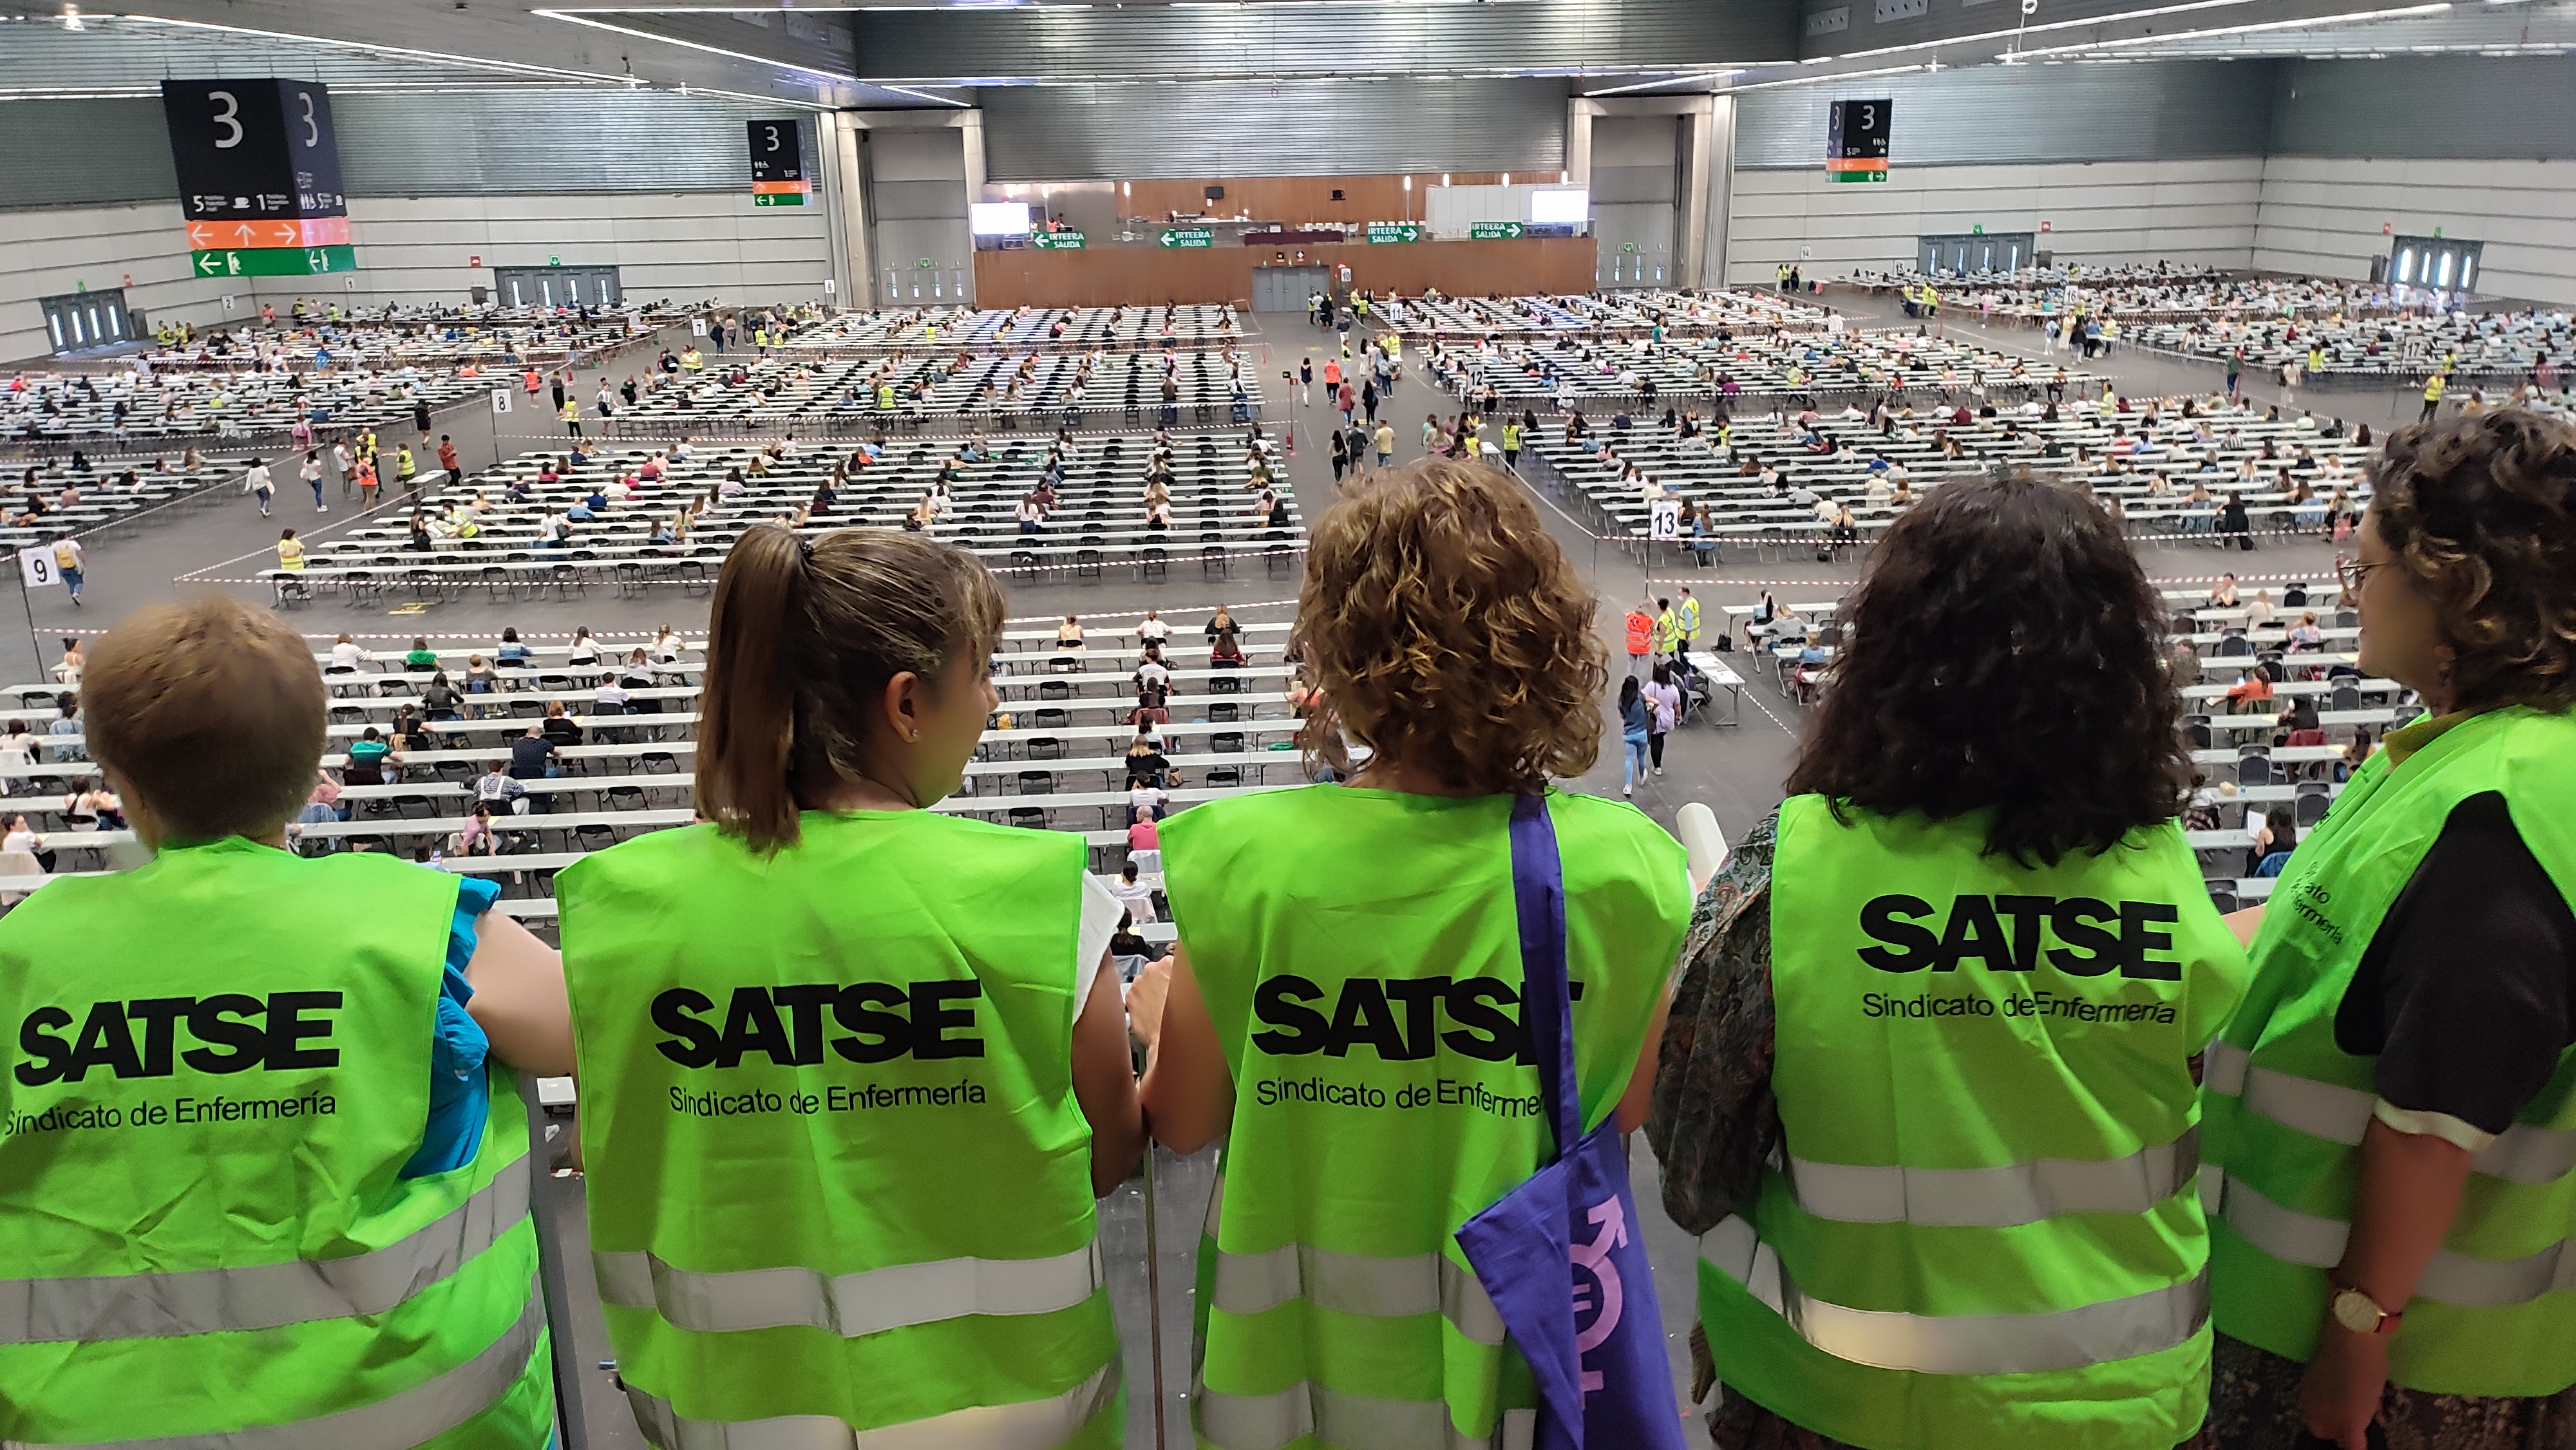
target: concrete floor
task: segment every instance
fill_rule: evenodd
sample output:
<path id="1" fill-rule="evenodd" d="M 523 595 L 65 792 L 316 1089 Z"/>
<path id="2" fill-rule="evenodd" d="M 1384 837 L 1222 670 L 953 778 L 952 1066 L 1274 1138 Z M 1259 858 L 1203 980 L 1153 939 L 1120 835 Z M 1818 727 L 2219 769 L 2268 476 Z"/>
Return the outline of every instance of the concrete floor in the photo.
<path id="1" fill-rule="evenodd" d="M 1129 1447 L 1186 1447 L 1194 1252 L 1214 1171 L 1211 1153 L 1180 1161 L 1158 1152 L 1150 1189 L 1142 1176 L 1103 1202 L 1103 1240 L 1128 1357 Z M 241 495 L 93 548 L 87 606 L 75 611 L 57 590 L 40 591 L 31 601 L 32 640 L 0 638 L 0 664 L 22 681 L 58 656 L 60 630 L 101 627 L 147 603 L 214 588 L 265 601 L 264 585 L 173 582 L 185 573 L 244 580 L 271 561 L 279 527 L 312 522 L 311 538 L 350 524 L 354 506 L 329 486 L 327 517 L 298 504 L 291 468 L 279 468 L 285 483 L 268 521 Z M 1795 746 L 1799 709 L 1750 668 L 1737 725 L 1692 722 L 1667 741 L 1667 772 L 1643 783 L 1635 804 L 1668 827 L 1683 803 L 1705 801 L 1733 839 L 1773 806 Z M 607 598 L 500 606 L 474 600 L 403 618 L 327 599 L 294 615 L 299 629 L 324 638 L 344 629 L 396 647 L 415 630 L 565 632 L 580 623 L 602 632 L 630 632 L 667 621 L 688 634 L 703 629 L 709 600 L 672 591 L 638 602 Z M 1601 540 L 1541 496 L 1544 525 L 1604 597 L 1599 628 L 1617 660 L 1620 615 L 1639 591 L 1690 583 L 1713 622 L 1726 602 L 1750 602 L 1766 586 L 1780 596 L 1837 591 L 1858 576 L 1855 564 L 1731 564 L 1703 572 L 1645 568 L 1617 542 Z M 582 1435 L 572 1443 L 598 1450 L 632 1450 L 642 1444 L 602 1364 L 610 1359 L 590 1285 L 574 1180 L 559 1180 L 546 1196 L 570 1291 L 574 1343 L 559 1360 L 580 1386 Z M 1118 580 L 1009 585 L 1012 615 L 1038 617 L 1070 611 L 1123 623 L 1150 605 L 1187 622 L 1222 602 L 1294 600 L 1294 579 L 1179 580 L 1147 586 Z M 1653 1157 L 1640 1147 L 1631 1155 L 1677 1375 L 1687 1389 L 1686 1335 L 1695 1298 L 1692 1244 L 1661 1214 Z M 2198 581 L 2221 572 L 2312 574 L 2330 561 L 2324 544 L 2268 541 L 2257 555 L 2172 550 L 2148 555 L 2148 572 L 2161 579 Z M 1311 519 L 1335 494 L 1322 437 L 1327 413 L 1273 382 L 1270 426 L 1294 437 L 1290 474 Z M 561 442 L 542 414 L 522 407 L 498 423 L 479 408 L 443 419 L 470 468 Z M 1248 341 L 1266 378 L 1339 349 L 1333 338 L 1292 315 L 1262 315 Z M 2128 350 L 2097 366 L 2138 395 L 2216 387 L 2216 367 Z M 1457 404 L 1421 383 L 1417 356 L 1382 411 L 1397 422 L 1399 462 L 1415 456 L 1423 413 L 1455 414 Z M 1568 787 L 1606 795 L 1618 790 L 1620 763 L 1616 724 L 1606 699 L 1600 762 Z M 2351 421 L 2394 422 L 2405 400 L 2334 394 L 2334 408 Z M 1998 328 L 1986 336 L 1997 345 L 2037 353 L 2034 334 Z M 1903 320 L 1864 301 L 1848 308 L 1865 325 Z M 648 350 L 617 362 L 612 379 L 643 371 L 654 355 Z M 597 389 L 596 373 L 583 377 L 577 394 L 586 399 Z M 1944 326 L 1986 334 L 1972 323 L 1953 318 Z M 1159 1368 L 1149 1324 L 1160 1321 Z"/>

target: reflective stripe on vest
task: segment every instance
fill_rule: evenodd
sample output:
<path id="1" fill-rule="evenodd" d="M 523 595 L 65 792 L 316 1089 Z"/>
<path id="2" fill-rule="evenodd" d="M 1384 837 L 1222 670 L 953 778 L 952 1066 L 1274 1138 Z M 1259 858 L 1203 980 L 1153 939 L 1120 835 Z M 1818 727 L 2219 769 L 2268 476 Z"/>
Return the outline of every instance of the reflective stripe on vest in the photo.
<path id="1" fill-rule="evenodd" d="M 47 1444 L 42 1450 L 348 1450 L 355 1446 L 419 1445 L 473 1419 L 508 1394 L 525 1373 L 546 1326 L 543 1298 L 532 1280 L 521 1316 L 490 1346 L 465 1363 L 431 1380 L 364 1406 L 293 1423 L 220 1432 L 76 1445 Z M 20 1442 L 0 1442 L 16 1450 Z"/>
<path id="2" fill-rule="evenodd" d="M 1492 1437 L 1473 1438 L 1457 1432 L 1443 1400 L 1407 1401 L 1344 1394 L 1303 1380 L 1269 1396 L 1237 1396 L 1200 1390 L 1197 1434 L 1222 1450 L 1277 1450 L 1309 1434 L 1338 1450 L 1528 1450 L 1534 1441 L 1535 1409 L 1505 1410 Z"/>
<path id="3" fill-rule="evenodd" d="M 1438 1312 L 1469 1342 L 1496 1347 L 1505 1341 L 1505 1329 L 1489 1296 L 1472 1272 L 1437 1253 L 1408 1257 L 1375 1257 L 1335 1252 L 1292 1242 L 1261 1254 L 1216 1253 L 1212 1302 L 1216 1309 L 1233 1314 L 1258 1314 L 1298 1298 L 1340 1313 L 1383 1318 Z M 1226 1181 L 1218 1175 L 1203 1228 L 1202 1253 L 1217 1243 Z"/>
<path id="4" fill-rule="evenodd" d="M 970 1407 L 919 1420 L 868 1430 L 854 1430 L 835 1416 L 793 1415 L 730 1423 L 679 1418 L 669 1401 L 626 1383 L 625 1393 L 645 1440 L 659 1450 L 932 1450 L 936 1447 L 1006 1447 L 1010 1450 L 1046 1450 L 1072 1437 L 1115 1398 L 1121 1383 L 1121 1366 L 1115 1358 L 1087 1380 L 1063 1394 L 1040 1400 Z"/>
<path id="5" fill-rule="evenodd" d="M 955 1259 L 887 1267 L 835 1276 L 799 1266 L 720 1272 L 694 1272 L 674 1268 L 646 1251 L 594 1252 L 594 1269 L 604 1304 L 653 1311 L 676 1328 L 700 1333 L 810 1326 L 850 1338 L 973 1315 L 1049 1314 L 1085 1304 L 1105 1280 L 1096 1243 L 1052 1258 L 1027 1260 Z"/>
<path id="6" fill-rule="evenodd" d="M 1785 1172 L 1800 1209 L 1816 1217 L 1840 1222 L 1905 1223 L 1940 1226 L 2010 1227 L 2079 1212 L 2143 1215 L 2184 1189 L 2200 1164 L 2196 1126 L 2172 1143 L 2153 1146 L 2119 1159 L 2091 1162 L 2051 1158 L 1982 1169 L 1941 1169 L 1827 1164 L 1791 1157 Z"/>
<path id="7" fill-rule="evenodd" d="M 2534 1254 L 2512 1261 L 2477 1260 L 2446 1247 L 2438 1250 L 2421 1275 L 2415 1291 L 2418 1298 L 2464 1307 L 2496 1307 L 2528 1303 L 2552 1292 L 2576 1290 L 2576 1239 L 2563 1239 Z M 2330 1269 L 2341 1262 L 2349 1232 L 2349 1223 L 2298 1212 L 2275 1203 L 2240 1179 L 2229 1178 L 2214 1167 L 2204 1171 L 2201 1192 L 2204 1208 L 2214 1218 L 2221 1218 L 2252 1245 L 2274 1259 L 2309 1267 Z"/>
<path id="8" fill-rule="evenodd" d="M 2206 1089 L 2213 1094 L 2240 1097 L 2245 1108 L 2312 1137 L 2347 1145 L 2359 1145 L 2378 1101 L 2374 1094 L 2252 1065 L 2247 1050 L 2221 1041 L 2212 1043 L 2204 1058 Z M 2472 1157 L 2472 1172 L 2529 1185 L 2545 1185 L 2576 1171 L 2576 1131 L 2515 1123 Z"/>
<path id="9" fill-rule="evenodd" d="M 0 1280 L 0 1344 L 139 1339 L 273 1329 L 303 1323 L 382 1313 L 454 1274 L 529 1214 L 530 1189 L 523 1157 L 501 1167 L 495 1179 L 447 1214 L 382 1249 L 334 1259 L 157 1273 Z"/>
<path id="10" fill-rule="evenodd" d="M 2196 1334 L 2208 1316 L 2207 1274 L 2130 1297 L 2060 1311 L 2012 1315 L 1937 1316 L 1855 1309 L 1807 1297 L 1783 1272 L 1775 1250 L 1760 1242 L 1750 1222 L 1731 1215 L 1699 1240 L 1701 1260 L 1739 1283 L 1817 1348 L 1840 1359 L 1881 1368 L 1940 1374 L 1997 1375 L 2068 1369 L 2162 1351 L 2183 1343 Z"/>

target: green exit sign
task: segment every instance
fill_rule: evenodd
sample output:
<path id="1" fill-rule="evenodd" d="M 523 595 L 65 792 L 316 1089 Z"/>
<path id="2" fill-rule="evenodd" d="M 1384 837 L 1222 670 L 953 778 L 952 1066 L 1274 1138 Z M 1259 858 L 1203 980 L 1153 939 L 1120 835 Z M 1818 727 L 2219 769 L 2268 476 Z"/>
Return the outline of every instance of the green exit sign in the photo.
<path id="1" fill-rule="evenodd" d="M 1166 228 L 1159 231 L 1158 244 L 1165 248 L 1212 248 L 1214 244 L 1214 231 L 1209 228 Z"/>
<path id="2" fill-rule="evenodd" d="M 1522 239 L 1526 234 L 1525 224 L 1517 221 L 1502 222 L 1479 222 L 1471 224 L 1470 239 Z"/>
<path id="3" fill-rule="evenodd" d="M 1086 248 L 1087 238 L 1084 232 L 1064 231 L 1036 233 L 1032 238 L 1033 245 L 1039 249 L 1049 249 L 1078 250 Z"/>
<path id="4" fill-rule="evenodd" d="M 1371 243 L 1410 243 L 1420 240 L 1420 225 L 1411 223 L 1393 224 L 1371 223 L 1366 228 L 1366 240 Z"/>
<path id="5" fill-rule="evenodd" d="M 753 204 L 758 207 L 801 206 L 805 205 L 805 193 L 763 193 L 754 195 Z"/>

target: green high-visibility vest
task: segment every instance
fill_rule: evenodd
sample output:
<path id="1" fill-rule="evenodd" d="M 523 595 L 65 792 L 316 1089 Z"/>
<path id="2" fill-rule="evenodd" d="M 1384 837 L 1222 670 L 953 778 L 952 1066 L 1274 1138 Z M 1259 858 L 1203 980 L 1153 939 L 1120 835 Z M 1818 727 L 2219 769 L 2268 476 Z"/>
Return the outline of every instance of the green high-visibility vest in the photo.
<path id="1" fill-rule="evenodd" d="M 1509 796 L 1447 799 L 1320 785 L 1219 800 L 1176 814 L 1161 831 L 1167 893 L 1236 1085 L 1233 1122 L 1199 1262 L 1197 1443 L 1226 1450 L 1372 1446 L 1457 1450 L 1529 1435 L 1538 1398 L 1529 1372 L 1453 1238 L 1456 1230 L 1539 1167 L 1551 1144 L 1520 1022 L 1521 963 L 1508 842 Z M 1682 848 L 1631 806 L 1558 793 L 1549 802 L 1564 868 L 1577 1075 L 1587 1128 L 1605 1118 L 1626 1086 L 1687 926 L 1690 902 Z"/>
<path id="2" fill-rule="evenodd" d="M 803 813 L 800 842 L 765 859 L 708 825 L 652 833 L 577 861 L 557 883 L 577 1049 L 592 1256 L 611 1340 L 639 1423 L 654 1445 L 847 1444 L 851 1433 L 897 1427 L 901 1442 L 1114 1448 L 1125 1419 L 1118 1345 L 1096 1243 L 1089 1128 L 1071 1089 L 1071 1034 L 1089 976 L 1075 962 L 1085 855 L 1082 839 L 921 812 Z"/>
<path id="3" fill-rule="evenodd" d="M 2246 957 L 2212 905 L 2179 826 L 2142 827 L 2111 852 L 2032 867 L 1984 854 L 1986 812 L 1943 823 L 1850 810 L 1839 822 L 1822 796 L 1798 796 L 1782 804 L 1770 887 L 1777 1099 L 1785 1144 L 1752 1204 L 1702 1237 L 1698 1278 L 1702 1318 L 1721 1381 L 1798 1424 L 1853 1444 L 1923 1450 L 2164 1450 L 2196 1433 L 2208 1406 L 2207 1237 L 2194 1184 L 2197 1110 L 2187 1059 L 2214 1036 L 2244 990 Z"/>
<path id="4" fill-rule="evenodd" d="M 508 1069 L 491 1064 L 491 1106 L 473 1161 L 437 1176 L 398 1176 L 424 1139 L 436 1005 L 458 881 L 378 854 L 311 860 L 237 838 L 160 853 L 128 874 L 61 880 L 0 919 L 0 1011 L 12 1049 L 0 1083 L 0 1442 L 15 1445 L 221 1445 L 226 1450 L 297 1450 L 319 1444 L 473 1450 L 538 1450 L 553 1431 L 552 1377 L 529 1204 L 526 1115 Z"/>
<path id="5" fill-rule="evenodd" d="M 2212 1206 L 2216 1326 L 2224 1333 L 2302 1362 L 2312 1356 L 2325 1307 L 2327 1271 L 2342 1259 L 2359 1173 L 2359 1143 L 2378 1106 L 2374 1058 L 2348 1055 L 2336 1045 L 2332 1022 L 2363 954 L 2455 807 L 2471 796 L 2501 790 L 2518 834 L 2564 897 L 2576 902 L 2576 715 L 2518 708 L 2420 723 L 2395 734 L 2353 777 L 2324 820 L 2303 838 L 2275 887 L 2252 951 L 2259 970 L 2247 1003 L 2206 1059 L 2204 1197 Z M 2391 1381 L 2432 1394 L 2548 1396 L 2576 1383 L 2576 1301 L 2559 1266 L 2576 1261 L 2576 1048 L 2512 1126 L 2476 1156 L 2459 1211 L 2389 1346 Z"/>
<path id="6" fill-rule="evenodd" d="M 1682 635 L 1685 640 L 1695 640 L 1700 637 L 1702 615 L 1699 603 L 1695 597 L 1685 597 L 1679 607 Z"/>

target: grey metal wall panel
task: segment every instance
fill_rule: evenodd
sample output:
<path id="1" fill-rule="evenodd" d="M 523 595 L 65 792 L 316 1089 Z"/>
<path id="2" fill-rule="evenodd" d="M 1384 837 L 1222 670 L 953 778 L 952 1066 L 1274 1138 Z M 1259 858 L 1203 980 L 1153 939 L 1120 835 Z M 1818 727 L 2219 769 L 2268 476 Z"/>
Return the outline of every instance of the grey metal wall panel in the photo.
<path id="1" fill-rule="evenodd" d="M 1672 203 L 1676 187 L 1676 168 L 1670 163 L 1660 166 L 1602 166 L 1596 163 L 1591 172 L 1590 190 L 1593 201 L 1598 204 L 1633 203 Z"/>
<path id="2" fill-rule="evenodd" d="M 1831 100 L 1893 98 L 1891 161 L 1894 166 L 2013 162 L 2162 160 L 2264 154 L 2269 131 L 2274 62 L 2177 61 L 2146 64 L 1987 67 L 1924 75 L 1866 78 L 1840 83 L 1751 91 L 1741 96 L 1736 161 L 1740 170 L 1822 167 Z"/>
<path id="3" fill-rule="evenodd" d="M 124 201 L 176 199 L 177 183 L 161 103 L 156 99 L 0 101 L 0 207 L 84 205 Z"/>
<path id="4" fill-rule="evenodd" d="M 1242 6 L 1075 6 L 850 11 L 861 79 L 913 83 L 1185 77 L 1321 77 L 1380 73 L 1450 73 L 1546 65 L 1611 70 L 1794 59 L 1797 55 L 1795 0 L 1530 0 L 1498 5 L 1371 6 L 1269 0 Z"/>
<path id="5" fill-rule="evenodd" d="M 2372 60 L 2281 61 L 2268 136 L 2269 154 L 2342 158 L 2445 159 L 2554 159 L 2576 157 L 2576 57 L 2419 56 Z"/>
<path id="6" fill-rule="evenodd" d="M 533 194 L 749 190 L 747 120 L 796 114 L 786 107 L 660 92 L 590 93 L 523 91 L 473 94 L 355 95 L 333 97 L 344 175 L 351 195 Z M 819 158 L 812 118 L 799 119 L 807 158 Z"/>
<path id="7" fill-rule="evenodd" d="M 1442 171 L 1553 171 L 1564 166 L 1567 85 L 1555 78 L 993 87 L 981 89 L 988 180 L 1001 182 L 1206 176 L 1283 176 Z"/>
<path id="8" fill-rule="evenodd" d="M 966 191 L 961 179 L 942 181 L 876 181 L 872 188 L 875 213 L 880 220 L 963 219 L 968 216 Z"/>
<path id="9" fill-rule="evenodd" d="M 865 132 L 871 156 L 871 174 L 881 182 L 939 181 L 960 184 L 967 176 L 962 130 L 946 127 L 923 129 L 873 129 Z"/>

